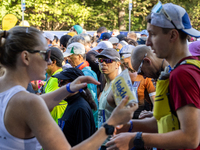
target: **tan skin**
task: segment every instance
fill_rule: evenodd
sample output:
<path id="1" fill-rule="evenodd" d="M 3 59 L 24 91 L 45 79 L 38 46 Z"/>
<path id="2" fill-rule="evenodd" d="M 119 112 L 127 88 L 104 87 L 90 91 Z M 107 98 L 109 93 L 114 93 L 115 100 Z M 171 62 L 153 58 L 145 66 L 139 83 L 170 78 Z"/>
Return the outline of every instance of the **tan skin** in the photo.
<path id="1" fill-rule="evenodd" d="M 73 54 L 67 57 L 67 58 L 69 62 L 72 66 L 72 67 L 76 67 L 77 66 L 84 61 L 83 57 L 79 54 Z"/>
<path id="2" fill-rule="evenodd" d="M 63 99 L 70 94 L 66 91 L 65 85 L 59 89 L 53 92 L 46 94 L 40 96 L 22 91 L 14 95 L 10 100 L 5 111 L 4 121 L 6 129 L 9 133 L 15 137 L 22 139 L 28 139 L 36 137 L 44 149 L 52 150 L 56 150 L 67 149 L 65 150 L 73 149 L 82 150 L 86 148 L 89 149 L 97 149 L 103 142 L 107 137 L 105 133 L 105 129 L 101 128 L 90 138 L 73 148 L 72 149 L 62 132 L 50 115 L 49 110 L 55 106 Z M 47 68 L 47 63 L 41 56 L 41 54 L 37 53 L 32 54 L 24 50 L 17 57 L 16 68 L 6 68 L 5 74 L 0 78 L 0 92 L 3 92 L 17 85 L 21 85 L 22 87 L 26 88 L 28 84 L 31 80 L 37 80 L 45 78 L 45 72 Z M 125 98 L 120 105 L 120 106 L 115 109 L 112 115 L 108 120 L 107 123 L 114 126 L 127 122 L 131 117 L 135 108 L 126 108 L 125 104 L 129 98 Z M 86 82 L 87 83 L 99 84 L 100 83 L 90 77 L 78 77 L 75 81 L 71 82 L 70 87 L 71 91 L 76 91 L 87 86 Z M 36 46 L 33 50 L 47 50 L 47 45 L 45 39 L 42 35 L 37 38 L 41 40 L 40 46 Z M 122 119 L 118 119 L 118 115 L 122 116 Z"/>
<path id="3" fill-rule="evenodd" d="M 103 63 L 99 63 L 99 66 L 100 70 L 104 75 L 106 80 L 106 84 L 104 88 L 104 91 L 108 91 L 106 90 L 110 87 L 110 83 L 118 74 L 118 69 L 120 65 L 120 62 L 107 63 L 107 65 L 104 61 Z M 113 99 L 111 99 L 109 95 L 110 95 L 111 92 L 112 94 L 112 89 L 108 95 L 107 100 L 111 107 L 112 106 L 114 108 L 116 107 L 115 102 L 114 103 Z"/>
<path id="4" fill-rule="evenodd" d="M 56 60 L 53 60 L 51 64 L 48 64 L 48 67 L 47 72 L 49 76 L 52 76 L 54 72 L 63 67 L 58 67 L 56 64 Z"/>
<path id="5" fill-rule="evenodd" d="M 161 134 L 153 134 L 149 132 L 155 132 L 156 124 L 155 126 L 156 121 L 154 117 L 151 118 L 152 122 L 149 122 L 145 129 L 142 125 L 147 120 L 145 119 L 138 122 L 133 121 L 134 126 L 132 131 L 135 133 L 122 133 L 114 137 L 112 141 L 107 144 L 113 146 L 107 149 L 110 150 L 117 148 L 121 150 L 129 149 L 129 148 L 134 146 L 132 142 L 136 134 L 137 133 L 133 131 L 140 131 L 147 132 L 142 134 L 142 137 L 146 146 L 155 147 L 165 149 L 195 149 L 199 145 L 200 139 L 200 126 L 199 128 L 200 120 L 200 110 L 193 105 L 194 104 L 189 104 L 177 109 L 176 113 L 179 119 L 180 125 L 180 129 L 175 131 L 170 132 Z M 149 33 L 149 36 L 147 40 L 147 46 L 151 46 L 155 51 L 157 56 L 161 58 L 166 58 L 166 59 L 172 67 L 182 58 L 190 56 L 186 42 L 184 45 L 181 41 L 179 37 L 179 33 L 174 29 L 168 33 L 163 35 L 162 28 L 158 27 L 148 24 L 147 29 Z M 166 43 L 162 43 L 160 40 L 163 40 L 164 37 Z M 166 53 L 161 53 L 164 49 Z M 166 47 L 162 45 L 165 44 Z M 128 129 L 128 126 L 125 127 Z M 153 127 L 155 127 L 154 129 L 153 131 Z"/>
<path id="6" fill-rule="evenodd" d="M 104 74 L 106 80 L 106 84 L 104 89 L 105 91 L 109 88 L 110 84 L 110 83 L 114 78 L 115 80 L 115 78 L 118 74 L 118 69 L 120 65 L 120 62 L 115 61 L 111 63 L 104 63 L 106 62 L 100 63 L 99 64 L 100 71 Z"/>

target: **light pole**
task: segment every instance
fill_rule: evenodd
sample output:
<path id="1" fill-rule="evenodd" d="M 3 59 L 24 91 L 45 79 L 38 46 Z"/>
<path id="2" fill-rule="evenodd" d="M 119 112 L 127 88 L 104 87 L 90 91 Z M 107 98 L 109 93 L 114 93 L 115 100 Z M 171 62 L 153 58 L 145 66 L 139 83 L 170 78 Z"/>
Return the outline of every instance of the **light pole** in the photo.
<path id="1" fill-rule="evenodd" d="M 132 0 L 129 0 L 129 34 L 131 30 L 131 18 L 132 4 Z"/>
<path id="2" fill-rule="evenodd" d="M 22 16 L 22 26 L 24 26 L 24 16 L 25 4 L 25 0 L 21 0 L 21 4 Z"/>

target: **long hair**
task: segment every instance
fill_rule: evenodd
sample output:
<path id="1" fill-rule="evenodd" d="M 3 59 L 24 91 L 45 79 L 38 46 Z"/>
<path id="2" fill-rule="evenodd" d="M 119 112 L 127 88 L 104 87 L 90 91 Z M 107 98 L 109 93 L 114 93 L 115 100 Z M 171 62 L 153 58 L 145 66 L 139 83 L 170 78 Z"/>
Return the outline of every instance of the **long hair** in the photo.
<path id="1" fill-rule="evenodd" d="M 97 106 L 90 91 L 89 92 L 88 88 L 85 89 L 80 93 L 83 98 L 87 101 L 91 108 L 92 109 L 96 111 L 97 110 Z"/>

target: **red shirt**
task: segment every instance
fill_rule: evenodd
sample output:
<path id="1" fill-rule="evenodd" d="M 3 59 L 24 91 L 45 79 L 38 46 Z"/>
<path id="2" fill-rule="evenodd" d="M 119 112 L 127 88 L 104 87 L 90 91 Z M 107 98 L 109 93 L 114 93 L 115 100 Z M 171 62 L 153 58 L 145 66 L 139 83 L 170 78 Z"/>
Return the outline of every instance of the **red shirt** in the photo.
<path id="1" fill-rule="evenodd" d="M 196 67 L 193 65 L 179 65 L 178 67 L 173 70 L 170 74 L 169 90 L 170 92 L 170 99 L 172 103 L 172 109 L 173 107 L 175 111 L 176 110 L 179 108 L 189 104 L 194 104 L 195 106 L 196 107 L 200 109 L 200 69 Z M 196 57 L 191 56 L 189 57 L 183 58 L 183 59 L 179 61 L 179 63 L 186 59 L 199 59 Z M 196 150 L 200 150 L 200 146 L 199 145 L 196 149 Z"/>
<path id="2" fill-rule="evenodd" d="M 170 74 L 169 90 L 170 92 L 170 99 L 173 101 L 174 105 L 174 107 L 172 103 L 172 108 L 173 106 L 176 111 L 179 108 L 189 104 L 193 104 L 198 108 L 200 108 L 200 69 L 193 65 L 179 65 L 178 67 L 173 70 Z M 180 61 L 181 62 L 186 59 L 197 59 L 199 58 L 190 56 L 185 58 Z"/>

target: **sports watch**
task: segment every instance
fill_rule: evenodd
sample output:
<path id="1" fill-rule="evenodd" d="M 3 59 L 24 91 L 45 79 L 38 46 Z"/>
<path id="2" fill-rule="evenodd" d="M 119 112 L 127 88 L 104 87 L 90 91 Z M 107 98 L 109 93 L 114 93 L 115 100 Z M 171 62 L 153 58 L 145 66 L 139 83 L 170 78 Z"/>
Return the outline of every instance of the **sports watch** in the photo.
<path id="1" fill-rule="evenodd" d="M 113 135 L 114 130 L 114 126 L 110 125 L 109 125 L 106 123 L 104 123 L 103 126 L 104 127 L 106 131 L 106 135 Z"/>
<path id="2" fill-rule="evenodd" d="M 135 137 L 133 142 L 134 144 L 135 149 L 138 150 L 143 150 L 144 148 L 144 142 L 142 138 L 142 132 L 137 132 L 137 133 Z"/>

